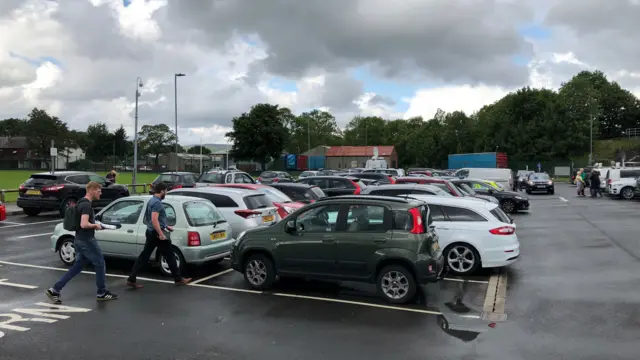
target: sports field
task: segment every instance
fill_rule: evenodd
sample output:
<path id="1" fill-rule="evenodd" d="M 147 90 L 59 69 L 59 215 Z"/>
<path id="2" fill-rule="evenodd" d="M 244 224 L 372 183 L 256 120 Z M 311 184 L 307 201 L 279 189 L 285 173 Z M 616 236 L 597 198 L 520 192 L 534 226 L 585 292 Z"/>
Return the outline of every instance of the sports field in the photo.
<path id="1" fill-rule="evenodd" d="M 36 170 L 0 170 L 0 189 L 5 190 L 15 190 L 25 181 L 29 178 L 31 174 L 41 172 Z M 156 173 L 141 172 L 137 174 L 139 184 L 150 183 L 157 177 Z M 132 184 L 132 173 L 129 172 L 118 173 L 116 182 L 120 184 Z M 17 198 L 17 192 L 7 192 L 5 195 L 5 202 L 15 202 Z M 105 176 L 107 173 L 99 173 L 99 175 Z"/>

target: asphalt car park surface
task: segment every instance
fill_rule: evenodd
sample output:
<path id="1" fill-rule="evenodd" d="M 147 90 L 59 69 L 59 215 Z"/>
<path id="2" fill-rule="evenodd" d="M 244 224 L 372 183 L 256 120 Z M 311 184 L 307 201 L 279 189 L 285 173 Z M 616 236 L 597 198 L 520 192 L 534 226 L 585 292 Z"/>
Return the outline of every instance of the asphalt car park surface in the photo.
<path id="1" fill-rule="evenodd" d="M 575 188 L 557 183 L 555 195 L 531 195 L 531 211 L 513 214 L 521 246 L 521 259 L 501 272 L 483 270 L 471 278 L 452 278 L 426 286 L 413 303 L 403 306 L 390 306 L 376 297 L 373 287 L 366 284 L 295 280 L 280 281 L 272 291 L 265 293 L 249 290 L 240 274 L 229 270 L 227 260 L 219 264 L 188 268 L 195 283 L 186 287 L 176 287 L 151 266 L 140 277 L 145 289 L 124 290 L 124 278 L 133 264 L 129 261 L 107 259 L 108 287 L 121 296 L 117 302 L 99 303 L 95 301 L 94 276 L 90 273 L 80 275 L 66 286 L 62 294 L 63 308 L 51 308 L 43 292 L 67 270 L 50 248 L 49 235 L 60 220 L 51 214 L 33 218 L 10 216 L 0 230 L 0 359 L 78 359 L 82 358 L 103 359 L 116 357 L 136 359 L 349 359 L 357 358 L 380 359 L 637 359 L 637 339 L 640 335 L 640 246 L 637 222 L 638 202 L 575 197 Z M 493 279 L 504 274 L 506 293 L 503 302 L 505 317 L 492 318 L 486 308 L 487 300 L 501 291 Z"/>

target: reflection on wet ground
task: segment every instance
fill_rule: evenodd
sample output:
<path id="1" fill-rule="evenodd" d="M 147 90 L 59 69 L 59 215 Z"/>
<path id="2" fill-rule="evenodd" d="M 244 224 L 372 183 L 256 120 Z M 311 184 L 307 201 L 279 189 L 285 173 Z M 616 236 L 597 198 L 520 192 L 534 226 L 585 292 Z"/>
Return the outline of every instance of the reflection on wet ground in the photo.
<path id="1" fill-rule="evenodd" d="M 438 326 L 447 334 L 466 342 L 474 341 L 480 334 L 496 327 L 496 322 L 483 319 L 483 310 L 465 302 L 465 298 L 468 288 L 468 283 L 461 283 L 457 285 L 457 290 L 449 300 L 444 302 L 438 307 L 441 314 L 437 318 Z"/>

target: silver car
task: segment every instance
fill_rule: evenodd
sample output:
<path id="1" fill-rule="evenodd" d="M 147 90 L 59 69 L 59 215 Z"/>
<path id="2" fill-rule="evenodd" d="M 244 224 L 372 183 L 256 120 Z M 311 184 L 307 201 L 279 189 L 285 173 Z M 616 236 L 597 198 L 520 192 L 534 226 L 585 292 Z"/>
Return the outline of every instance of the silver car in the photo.
<path id="1" fill-rule="evenodd" d="M 168 225 L 174 226 L 174 231 L 169 234 L 179 267 L 184 268 L 185 264 L 199 264 L 219 261 L 229 255 L 234 240 L 231 227 L 219 210 L 209 202 L 198 198 L 182 196 L 170 196 L 163 201 L 168 220 Z M 96 215 L 96 220 L 106 224 L 117 225 L 118 229 L 96 231 L 96 237 L 106 257 L 135 259 L 143 250 L 146 240 L 145 234 L 147 227 L 144 215 L 150 195 L 138 195 L 115 200 Z M 75 260 L 74 239 L 75 233 L 64 230 L 62 222 L 56 226 L 51 239 L 52 250 L 57 253 L 64 264 L 71 265 Z M 163 274 L 170 275 L 171 273 L 165 258 L 154 252 L 151 258 L 158 263 Z"/>
<path id="2" fill-rule="evenodd" d="M 424 184 L 397 184 L 392 185 L 381 185 L 374 187 L 367 187 L 361 191 L 361 195 L 372 195 L 395 196 L 410 194 L 418 194 L 440 196 L 453 196 L 436 186 Z"/>
<path id="3" fill-rule="evenodd" d="M 277 222 L 278 218 L 277 213 L 277 209 L 264 193 L 248 189 L 217 187 L 201 187 L 197 188 L 186 188 L 174 190 L 167 193 L 167 198 L 177 195 L 198 197 L 211 201 L 222 214 L 229 223 L 235 234 L 240 234 L 244 231 L 261 226 L 269 226 Z"/>

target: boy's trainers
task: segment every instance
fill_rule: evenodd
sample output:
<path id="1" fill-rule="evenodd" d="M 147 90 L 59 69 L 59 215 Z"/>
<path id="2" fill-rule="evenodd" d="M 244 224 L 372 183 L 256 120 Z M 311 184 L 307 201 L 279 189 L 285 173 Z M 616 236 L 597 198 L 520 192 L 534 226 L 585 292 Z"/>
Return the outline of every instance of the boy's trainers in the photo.
<path id="1" fill-rule="evenodd" d="M 51 301 L 52 303 L 57 304 L 61 304 L 60 294 L 53 289 L 51 288 L 45 291 L 45 293 Z"/>
<path id="2" fill-rule="evenodd" d="M 117 295 L 110 292 L 111 291 L 106 291 L 105 293 L 101 295 L 97 295 L 97 299 L 98 301 L 102 301 L 117 300 L 118 298 L 118 296 Z"/>

